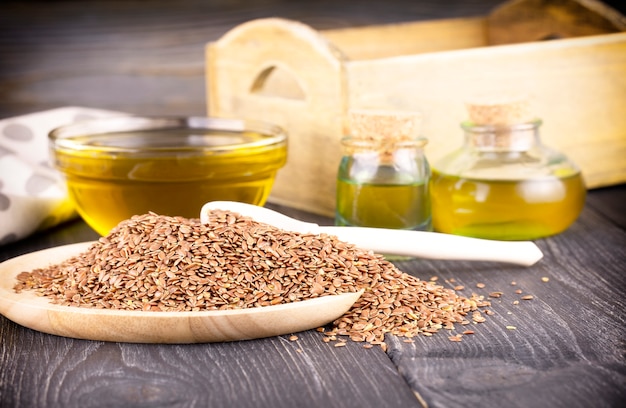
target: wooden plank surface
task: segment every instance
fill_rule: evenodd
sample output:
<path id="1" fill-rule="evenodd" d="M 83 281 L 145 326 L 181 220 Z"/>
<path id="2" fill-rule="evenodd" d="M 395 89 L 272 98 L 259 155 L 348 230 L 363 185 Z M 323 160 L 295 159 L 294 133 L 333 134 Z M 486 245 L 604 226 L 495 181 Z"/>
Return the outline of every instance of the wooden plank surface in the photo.
<path id="1" fill-rule="evenodd" d="M 248 0 L 244 2 L 185 0 L 173 2 L 165 0 L 93 0 L 81 1 L 63 0 L 51 2 L 39 1 L 3 0 L 0 16 L 0 118 L 70 105 L 126 111 L 137 114 L 168 114 L 203 115 L 206 111 L 204 76 L 204 45 L 219 38 L 230 29 L 248 20 L 266 17 L 281 17 L 301 21 L 319 30 L 442 19 L 484 16 L 500 4 L 502 0 L 456 0 L 446 1 L 380 0 Z M 624 1 L 608 0 L 607 4 L 626 14 Z"/>
<path id="2" fill-rule="evenodd" d="M 50 336 L 19 327 L 2 318 L 0 322 L 0 364 L 0 406 L 5 407 L 186 407 L 286 407 L 307 406 L 348 407 L 417 406 L 411 391 L 382 350 L 378 349 L 367 350 L 354 343 L 342 348 L 335 348 L 321 341 L 321 335 L 313 331 L 301 333 L 297 341 L 291 341 L 285 336 L 253 341 L 194 345 L 145 345 L 83 341 Z"/>
<path id="3" fill-rule="evenodd" d="M 593 195 L 589 196 L 587 204 L 614 222 L 623 229 L 626 228 L 626 190 L 625 190 L 619 186 L 614 186 L 595 190 Z"/>
<path id="4" fill-rule="evenodd" d="M 104 0 L 39 2 L 3 0 L 0 16 L 0 112 L 1 118 L 62 106 L 73 105 L 125 111 L 138 114 L 167 114 L 204 115 L 206 111 L 204 75 L 204 45 L 221 37 L 226 31 L 248 20 L 266 17 L 281 17 L 301 21 L 319 30 L 402 22 L 483 15 L 498 4 L 500 0 L 450 1 L 444 8 L 435 0 L 416 2 L 408 0 L 392 0 L 383 2 L 375 0 L 348 1 L 314 0 L 254 0 L 235 2 L 186 0 L 173 2 L 165 0 L 139 1 Z"/>
<path id="5" fill-rule="evenodd" d="M 448 285 L 465 285 L 464 293 L 503 291 L 503 297 L 491 299 L 493 315 L 484 323 L 471 326 L 476 334 L 464 336 L 462 342 L 449 342 L 447 332 L 405 343 L 402 338 L 388 338 L 388 357 L 379 349 L 366 350 L 354 343 L 338 349 L 321 342 L 320 334 L 313 331 L 298 334 L 299 340 L 291 343 L 286 336 L 249 342 L 199 345 L 140 345 L 81 341 L 40 334 L 0 317 L 0 406 L 92 406 L 106 405 L 127 406 L 308 406 L 405 406 L 453 407 L 458 406 L 614 407 L 626 401 L 626 314 L 626 278 L 622 270 L 626 260 L 626 231 L 595 207 L 610 208 L 621 204 L 626 185 L 598 194 L 591 192 L 588 202 L 602 202 L 597 206 L 587 205 L 580 219 L 564 234 L 538 241 L 546 258 L 530 269 L 490 263 L 417 260 L 396 263 L 401 270 L 427 280 L 434 276 Z M 1 260 L 24 252 L 96 237 L 84 223 L 77 221 L 27 240 L 1 248 Z M 330 224 L 328 219 L 277 206 L 273 207 L 308 221 Z M 533 300 L 519 300 L 523 294 L 533 294 Z M 476 283 L 485 283 L 485 289 L 476 288 Z"/>
<path id="6" fill-rule="evenodd" d="M 618 227 L 591 206 L 587 206 L 578 222 L 561 235 L 537 241 L 546 258 L 529 270 L 501 265 L 456 264 L 440 262 L 422 266 L 420 276 L 438 275 L 440 279 L 454 278 L 469 291 L 487 294 L 494 291 L 504 292 L 501 298 L 493 298 L 491 310 L 495 313 L 487 322 L 471 327 L 476 332 L 459 343 L 450 342 L 444 337 L 416 339 L 416 344 L 407 345 L 394 338 L 390 343 L 390 356 L 409 383 L 433 407 L 459 406 L 466 405 L 574 407 L 613 407 L 626 400 L 626 375 L 624 354 L 626 350 L 626 279 L 623 274 L 626 263 L 626 235 L 623 227 Z M 624 186 L 601 198 L 616 203 Z M 419 271 L 419 265 L 406 265 L 412 273 Z M 520 300 L 526 293 L 533 296 L 533 300 Z M 475 288 L 479 281 L 488 285 L 483 289 Z M 521 289 L 524 294 L 516 294 L 515 289 Z M 446 393 L 441 393 L 441 386 L 446 386 Z M 596 198 L 592 192 L 590 202 Z"/>
<path id="7" fill-rule="evenodd" d="M 299 341 L 288 341 L 288 336 L 238 343 L 187 345 L 147 345 L 91 342 L 51 336 L 25 329 L 0 316 L 0 407 L 88 407 L 92 406 L 167 407 L 311 407 L 448 407 L 465 406 L 498 407 L 617 407 L 626 404 L 626 276 L 625 185 L 592 191 L 580 220 L 568 232 L 538 242 L 546 258 L 535 267 L 527 269 L 498 264 L 421 260 L 397 263 L 402 270 L 425 279 L 438 275 L 440 283 L 453 278 L 468 291 L 505 293 L 490 307 L 495 313 L 460 342 L 449 342 L 446 333 L 408 343 L 390 337 L 387 354 L 378 348 L 367 350 L 352 342 L 340 349 L 322 343 L 318 332 L 298 333 Z M 271 1 L 225 2 L 103 1 L 3 2 L 0 17 L 0 118 L 61 106 L 78 105 L 148 114 L 204 114 L 203 44 L 250 18 L 278 16 L 300 20 L 320 29 L 443 18 L 484 15 L 498 1 L 419 1 Z M 31 251 L 96 238 L 96 234 L 79 220 L 19 242 L 0 247 L 0 261 Z M 328 224 L 332 220 L 280 207 L 275 207 L 305 220 Z M 513 305 L 517 287 L 535 298 Z M 486 283 L 484 290 L 474 287 L 479 282 Z"/>

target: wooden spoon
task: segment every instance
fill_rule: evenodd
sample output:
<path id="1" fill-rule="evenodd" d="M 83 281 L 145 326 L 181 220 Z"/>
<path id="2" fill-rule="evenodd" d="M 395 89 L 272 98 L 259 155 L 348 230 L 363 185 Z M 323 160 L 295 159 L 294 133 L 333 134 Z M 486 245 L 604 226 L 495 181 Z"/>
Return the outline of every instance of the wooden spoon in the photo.
<path id="1" fill-rule="evenodd" d="M 372 250 L 378 253 L 392 255 L 411 256 L 434 259 L 463 260 L 475 260 L 501 262 L 530 266 L 539 261 L 543 256 L 542 251 L 531 241 L 499 241 L 473 238 L 432 232 L 375 228 L 320 226 L 316 224 L 297 220 L 267 208 L 245 203 L 226 201 L 215 201 L 207 203 L 202 207 L 200 216 L 203 223 L 208 223 L 208 213 L 213 210 L 228 210 L 267 224 L 289 231 L 318 234 L 323 233 L 336 236 L 341 240 L 351 243 L 361 248 Z"/>
<path id="2" fill-rule="evenodd" d="M 92 340 L 139 343 L 196 343 L 240 340 L 267 337 L 298 332 L 322 326 L 340 317 L 357 301 L 362 292 L 324 296 L 308 300 L 265 307 L 220 311 L 180 312 L 150 312 L 86 308 L 57 305 L 50 303 L 48 298 L 38 296 L 32 291 L 23 291 L 18 294 L 13 290 L 18 273 L 58 263 L 84 252 L 93 242 L 87 242 L 48 249 L 20 256 L 0 263 L 0 314 L 21 325 L 38 331 L 61 336 Z"/>

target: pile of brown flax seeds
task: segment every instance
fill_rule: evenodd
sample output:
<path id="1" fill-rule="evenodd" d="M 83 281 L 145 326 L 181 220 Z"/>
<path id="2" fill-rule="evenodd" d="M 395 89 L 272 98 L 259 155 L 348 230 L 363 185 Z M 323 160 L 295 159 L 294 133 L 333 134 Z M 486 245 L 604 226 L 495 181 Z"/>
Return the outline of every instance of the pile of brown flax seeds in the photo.
<path id="1" fill-rule="evenodd" d="M 443 329 L 453 329 L 455 324 L 468 324 L 479 308 L 490 303 L 475 295 L 468 298 L 433 282 L 427 282 L 402 272 L 381 256 L 341 241 L 333 236 L 295 233 L 282 230 L 227 211 L 213 211 L 209 223 L 203 225 L 199 220 L 165 216 L 152 213 L 136 216 L 123 222 L 83 253 L 56 265 L 19 274 L 14 291 L 34 290 L 58 304 L 85 307 L 147 311 L 195 311 L 249 308 L 298 301 L 323 296 L 364 290 L 363 295 L 348 312 L 334 322 L 329 329 L 317 329 L 325 334 L 324 341 L 336 340 L 338 336 L 347 336 L 353 341 L 384 345 L 384 335 L 388 333 L 409 338 L 421 334 L 429 336 Z"/>

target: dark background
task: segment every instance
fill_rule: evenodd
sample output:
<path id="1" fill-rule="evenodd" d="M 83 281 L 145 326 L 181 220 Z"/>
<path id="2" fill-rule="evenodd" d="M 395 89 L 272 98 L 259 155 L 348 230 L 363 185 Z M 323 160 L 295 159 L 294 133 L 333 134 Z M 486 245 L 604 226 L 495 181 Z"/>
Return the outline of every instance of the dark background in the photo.
<path id="1" fill-rule="evenodd" d="M 204 46 L 237 25 L 251 19 L 276 16 L 301 21 L 318 30 L 447 18 L 484 16 L 503 1 L 493 0 L 414 1 L 410 0 L 213 0 L 209 1 L 189 0 L 113 0 L 5 1 L 0 6 L 0 118 L 70 105 L 117 110 L 138 114 L 166 114 L 201 115 L 206 113 L 204 69 Z M 624 2 L 612 0 L 605 3 L 625 12 Z"/>

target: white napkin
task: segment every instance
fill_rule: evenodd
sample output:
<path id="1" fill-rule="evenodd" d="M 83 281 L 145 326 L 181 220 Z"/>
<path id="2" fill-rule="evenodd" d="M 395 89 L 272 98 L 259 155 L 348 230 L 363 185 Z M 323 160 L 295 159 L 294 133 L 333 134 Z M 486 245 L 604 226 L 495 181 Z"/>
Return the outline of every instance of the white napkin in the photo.
<path id="1" fill-rule="evenodd" d="M 65 107 L 56 109 L 0 120 L 0 246 L 26 237 L 37 231 L 57 225 L 76 216 L 76 213 L 68 198 L 65 185 L 59 173 L 52 168 L 49 156 L 48 133 L 56 127 L 82 120 L 120 115 L 120 112 L 77 107 Z"/>

